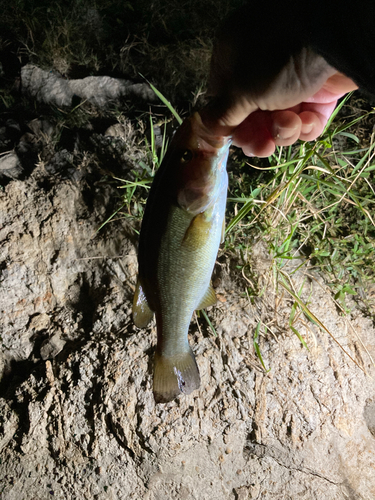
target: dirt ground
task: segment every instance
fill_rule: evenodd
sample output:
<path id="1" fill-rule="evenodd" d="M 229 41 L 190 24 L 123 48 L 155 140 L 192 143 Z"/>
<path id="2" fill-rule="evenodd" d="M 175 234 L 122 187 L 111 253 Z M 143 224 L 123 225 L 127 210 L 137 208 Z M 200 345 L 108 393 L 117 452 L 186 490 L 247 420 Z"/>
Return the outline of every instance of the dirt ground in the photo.
<path id="1" fill-rule="evenodd" d="M 295 274 L 296 290 L 303 284 L 302 298 L 309 301 L 309 308 L 366 371 L 368 377 L 355 365 L 330 336 L 301 317 L 298 327 L 309 346 L 307 351 L 288 327 L 292 299 L 273 286 L 269 257 L 261 245 L 254 243 L 251 259 L 265 292 L 252 303 L 244 294 L 246 283 L 231 256 L 220 253 L 213 280 L 220 301 L 207 312 L 217 332 L 216 338 L 202 320 L 192 320 L 190 338 L 202 378 L 201 389 L 165 405 L 155 405 L 152 393 L 152 369 L 156 332 L 154 324 L 146 330 L 137 330 L 131 320 L 131 307 L 137 271 L 137 236 L 126 218 L 118 218 L 96 231 L 113 212 L 117 202 L 117 188 L 102 182 L 98 167 L 88 164 L 77 171 L 68 155 L 61 153 L 41 162 L 36 154 L 30 169 L 8 180 L 0 192 L 0 275 L 1 343 L 0 366 L 0 499 L 5 500 L 63 499 L 234 500 L 256 499 L 269 500 L 373 500 L 375 496 L 375 370 L 361 343 L 375 357 L 375 324 L 352 304 L 352 313 L 343 318 L 319 275 Z M 260 337 L 260 346 L 265 364 L 272 369 L 266 373 L 254 352 L 253 335 L 259 319 L 272 326 L 269 335 Z M 16 173 L 22 153 L 8 160 Z"/>

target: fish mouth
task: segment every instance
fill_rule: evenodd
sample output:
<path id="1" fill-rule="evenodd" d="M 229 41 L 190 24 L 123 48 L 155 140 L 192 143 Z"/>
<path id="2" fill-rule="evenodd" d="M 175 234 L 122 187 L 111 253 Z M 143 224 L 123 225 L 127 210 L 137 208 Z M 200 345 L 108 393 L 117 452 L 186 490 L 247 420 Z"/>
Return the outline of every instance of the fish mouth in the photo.
<path id="1" fill-rule="evenodd" d="M 191 123 L 192 129 L 199 139 L 198 147 L 204 150 L 208 153 L 214 154 L 220 156 L 226 152 L 229 148 L 232 142 L 232 136 L 213 135 L 210 130 L 203 122 L 201 117 L 199 113 L 195 112 L 191 117 Z"/>
<path id="2" fill-rule="evenodd" d="M 213 135 L 208 128 L 204 125 L 198 112 L 194 112 L 185 123 L 185 128 L 181 130 L 181 139 L 180 144 L 187 145 L 187 142 L 183 142 L 184 135 L 191 137 L 188 147 L 190 147 L 193 153 L 193 158 L 181 170 L 178 183 L 177 192 L 177 202 L 181 208 L 194 215 L 206 211 L 221 193 L 224 183 L 226 184 L 226 164 L 229 152 L 229 148 L 232 142 L 232 137 L 226 136 Z"/>
<path id="3" fill-rule="evenodd" d="M 178 204 L 190 213 L 195 215 L 206 211 L 216 200 L 224 188 L 227 188 L 226 164 L 229 152 L 229 147 L 232 141 L 227 141 L 219 150 L 215 149 L 216 154 L 212 155 L 214 159 L 210 169 L 201 171 L 199 176 L 185 181 L 183 189 L 180 190 L 178 197 Z"/>

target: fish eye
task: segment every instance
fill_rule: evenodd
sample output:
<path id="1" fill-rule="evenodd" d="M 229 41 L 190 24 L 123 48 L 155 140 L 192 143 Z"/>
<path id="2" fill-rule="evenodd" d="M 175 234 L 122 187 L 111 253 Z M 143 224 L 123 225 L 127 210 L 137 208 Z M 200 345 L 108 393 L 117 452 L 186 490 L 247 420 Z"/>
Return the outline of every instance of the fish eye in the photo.
<path id="1" fill-rule="evenodd" d="M 188 149 L 184 151 L 181 158 L 182 162 L 186 163 L 190 161 L 193 157 L 193 154 L 191 150 Z"/>

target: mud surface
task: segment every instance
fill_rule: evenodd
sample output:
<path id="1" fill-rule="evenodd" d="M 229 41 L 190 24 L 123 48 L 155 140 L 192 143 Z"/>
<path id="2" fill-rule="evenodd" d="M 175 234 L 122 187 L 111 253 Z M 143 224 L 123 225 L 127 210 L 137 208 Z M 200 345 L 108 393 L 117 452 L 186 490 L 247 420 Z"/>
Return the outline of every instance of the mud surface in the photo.
<path id="1" fill-rule="evenodd" d="M 202 378 L 202 389 L 165 405 L 154 405 L 152 393 L 152 356 L 156 340 L 155 325 L 146 330 L 136 330 L 131 321 L 131 305 L 137 271 L 136 252 L 137 236 L 125 218 L 118 218 L 97 231 L 116 208 L 117 190 L 104 182 L 93 166 L 78 175 L 60 175 L 55 158 L 39 163 L 20 179 L 15 176 L 0 192 L 0 308 L 1 312 L 0 493 L 1 500 L 64 499 L 150 499 L 243 500 L 247 499 L 368 500 L 375 498 L 375 378 L 366 377 L 330 336 L 302 317 L 296 326 L 310 347 L 307 351 L 288 327 L 292 302 L 285 291 L 275 291 L 267 255 L 259 244 L 254 247 L 252 258 L 255 271 L 262 276 L 263 296 L 252 301 L 244 296 L 246 282 L 229 257 L 220 253 L 213 281 L 220 300 L 208 313 L 217 332 L 216 338 L 203 321 L 192 320 L 190 337 Z M 293 278 L 296 291 L 303 285 L 302 298 L 346 350 L 374 377 L 375 371 L 356 334 L 375 358 L 375 333 L 373 323 L 355 308 L 346 319 L 339 312 L 319 275 L 297 275 Z M 272 369 L 266 374 L 254 352 L 253 336 L 259 320 L 268 325 L 268 336 L 261 336 L 259 342 L 265 364 Z"/>

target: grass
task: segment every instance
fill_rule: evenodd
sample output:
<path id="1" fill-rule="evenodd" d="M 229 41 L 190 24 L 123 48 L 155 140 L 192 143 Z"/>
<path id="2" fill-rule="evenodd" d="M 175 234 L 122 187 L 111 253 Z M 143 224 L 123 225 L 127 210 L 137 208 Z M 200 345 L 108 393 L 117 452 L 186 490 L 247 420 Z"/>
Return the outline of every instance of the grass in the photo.
<path id="1" fill-rule="evenodd" d="M 353 297 L 365 307 L 366 313 L 374 317 L 374 305 L 367 293 L 375 279 L 375 227 L 373 215 L 375 200 L 374 182 L 375 160 L 375 146 L 373 134 L 368 145 L 362 148 L 355 131 L 362 121 L 373 119 L 373 110 L 352 119 L 339 120 L 338 116 L 349 103 L 351 96 L 347 96 L 340 104 L 321 137 L 313 143 L 300 143 L 294 147 L 278 148 L 273 156 L 267 159 L 268 165 L 254 166 L 261 174 L 256 177 L 249 176 L 252 166 L 248 162 L 240 163 L 232 173 L 231 192 L 228 199 L 228 212 L 233 214 L 227 226 L 226 251 L 240 251 L 242 256 L 242 271 L 248 273 L 252 245 L 255 240 L 262 240 L 269 252 L 275 287 L 280 295 L 284 290 L 292 298 L 293 304 L 290 312 L 289 327 L 306 348 L 306 342 L 294 324 L 297 310 L 309 321 L 330 335 L 329 330 L 315 316 L 293 287 L 294 276 L 303 273 L 310 274 L 317 270 L 323 277 L 343 315 L 350 313 L 349 296 Z M 253 286 L 255 276 L 251 275 L 249 281 L 252 285 L 246 290 L 249 296 L 259 296 L 259 284 Z M 357 364 L 349 352 L 343 348 L 346 354 Z M 346 147 L 342 150 L 343 141 Z"/>
<path id="2" fill-rule="evenodd" d="M 46 69 L 55 69 L 67 78 L 80 78 L 84 76 L 104 74 L 141 80 L 139 73 L 143 74 L 175 102 L 186 103 L 205 82 L 212 46 L 212 40 L 218 25 L 228 12 L 241 4 L 241 0 L 159 0 L 151 2 L 147 0 L 95 0 L 68 0 L 61 2 L 46 0 L 16 0 L 12 2 L 0 0 L 0 50 L 6 46 L 23 64 L 30 62 Z"/>
<path id="3" fill-rule="evenodd" d="M 118 213 L 122 214 L 131 219 L 139 224 L 143 216 L 146 199 L 143 195 L 150 189 L 155 174 L 162 162 L 168 146 L 168 139 L 166 133 L 167 118 L 163 121 L 164 129 L 160 147 L 158 147 L 154 129 L 154 121 L 151 113 L 149 114 L 150 136 L 150 141 L 144 136 L 144 148 L 146 152 L 145 158 L 138 161 L 138 169 L 132 170 L 133 180 L 124 179 L 113 176 L 113 179 L 121 183 L 117 187 L 125 193 L 121 195 L 121 206 L 99 227 L 98 231 L 106 224 L 112 220 Z M 176 120 L 179 125 L 182 123 L 182 119 L 167 99 L 150 83 L 151 87 Z M 134 228 L 135 232 L 140 234 L 135 224 Z"/>
<path id="4" fill-rule="evenodd" d="M 262 169 L 272 173 L 268 182 L 257 183 L 242 181 L 240 193 L 235 187 L 236 197 L 230 196 L 228 200 L 235 214 L 227 227 L 227 234 L 233 232 L 238 235 L 245 231 L 249 237 L 261 232 L 278 267 L 282 269 L 287 261 L 304 259 L 305 265 L 314 266 L 326 275 L 337 299 L 344 305 L 347 293 L 354 295 L 363 284 L 375 278 L 375 227 L 372 215 L 375 201 L 374 183 L 375 155 L 373 138 L 366 148 L 356 147 L 359 141 L 356 135 L 347 131 L 374 113 L 370 111 L 360 118 L 353 119 L 344 124 L 337 125 L 331 120 L 321 137 L 313 143 L 300 143 L 298 147 L 278 148 L 275 154 L 268 159 L 270 165 Z M 334 144 L 342 137 L 347 138 L 350 150 L 340 152 Z M 337 108 L 337 114 L 348 100 L 349 96 Z"/>

